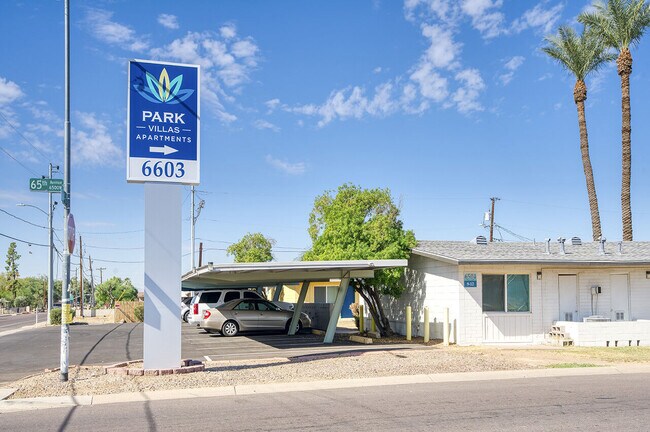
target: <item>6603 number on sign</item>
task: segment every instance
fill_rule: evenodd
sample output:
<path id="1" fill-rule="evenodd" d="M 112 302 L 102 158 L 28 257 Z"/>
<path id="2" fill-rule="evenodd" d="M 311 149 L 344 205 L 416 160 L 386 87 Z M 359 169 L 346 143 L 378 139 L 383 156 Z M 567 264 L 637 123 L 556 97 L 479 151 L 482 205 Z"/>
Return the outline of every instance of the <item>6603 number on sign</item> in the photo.
<path id="1" fill-rule="evenodd" d="M 127 180 L 133 182 L 145 182 L 168 183 L 195 185 L 199 184 L 199 166 L 197 161 L 146 157 L 144 158 L 138 158 L 130 157 L 127 162 Z"/>
<path id="2" fill-rule="evenodd" d="M 162 177 L 171 178 L 175 178 L 182 179 L 185 175 L 185 164 L 182 162 L 162 161 L 152 162 L 151 160 L 147 160 L 142 165 L 141 172 L 144 177 L 149 177 L 153 176 L 158 178 Z"/>

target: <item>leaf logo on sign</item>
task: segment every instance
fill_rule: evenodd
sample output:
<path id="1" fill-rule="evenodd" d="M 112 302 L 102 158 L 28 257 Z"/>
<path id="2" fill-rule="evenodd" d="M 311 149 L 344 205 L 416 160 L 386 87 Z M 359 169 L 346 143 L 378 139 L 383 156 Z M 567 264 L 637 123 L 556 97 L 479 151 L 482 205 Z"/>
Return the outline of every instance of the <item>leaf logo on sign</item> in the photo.
<path id="1" fill-rule="evenodd" d="M 183 79 L 183 75 L 181 74 L 171 80 L 167 71 L 163 68 L 158 79 L 150 73 L 146 71 L 146 77 L 147 85 L 135 84 L 134 89 L 144 98 L 149 101 L 154 103 L 177 104 L 189 98 L 195 91 L 191 89 L 181 89 Z"/>

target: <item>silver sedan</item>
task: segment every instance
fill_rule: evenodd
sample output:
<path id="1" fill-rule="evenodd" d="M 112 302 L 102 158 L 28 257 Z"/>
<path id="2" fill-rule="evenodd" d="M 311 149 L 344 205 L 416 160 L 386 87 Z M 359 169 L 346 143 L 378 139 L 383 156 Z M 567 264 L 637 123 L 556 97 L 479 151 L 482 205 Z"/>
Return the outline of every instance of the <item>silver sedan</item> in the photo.
<path id="1" fill-rule="evenodd" d="M 238 299 L 223 304 L 215 308 L 211 308 L 204 311 L 199 327 L 210 333 L 219 333 L 229 337 L 237 335 L 240 331 L 271 330 L 284 330 L 288 332 L 293 315 L 293 311 L 285 310 L 267 300 L 259 299 Z M 302 312 L 297 327 L 297 333 L 303 328 L 311 328 L 311 319 Z"/>

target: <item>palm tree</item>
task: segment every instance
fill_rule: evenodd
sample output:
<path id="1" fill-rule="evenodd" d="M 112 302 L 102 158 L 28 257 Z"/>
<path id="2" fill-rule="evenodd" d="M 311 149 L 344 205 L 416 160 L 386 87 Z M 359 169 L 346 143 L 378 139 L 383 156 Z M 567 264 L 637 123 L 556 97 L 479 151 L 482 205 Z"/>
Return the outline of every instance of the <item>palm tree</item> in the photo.
<path id="1" fill-rule="evenodd" d="M 580 36 L 571 27 L 561 26 L 558 30 L 558 35 L 545 37 L 548 45 L 541 50 L 558 62 L 562 67 L 574 75 L 576 79 L 573 93 L 574 101 L 577 107 L 578 121 L 580 136 L 580 147 L 587 188 L 591 216 L 593 240 L 598 241 L 602 235 L 597 197 L 589 151 L 584 102 L 587 98 L 587 88 L 584 80 L 590 72 L 595 71 L 607 62 L 612 61 L 616 56 L 606 51 L 600 40 L 591 32 L 584 30 Z"/>
<path id="2" fill-rule="evenodd" d="M 606 4 L 598 3 L 594 5 L 594 11 L 582 13 L 578 20 L 596 32 L 606 46 L 618 50 L 617 71 L 621 81 L 622 103 L 622 184 L 621 194 L 623 241 L 633 241 L 631 202 L 630 197 L 631 162 L 631 121 L 630 98 L 630 82 L 629 77 L 632 72 L 632 58 L 629 47 L 637 45 L 646 29 L 650 24 L 650 7 L 645 4 L 645 0 L 608 0 Z"/>

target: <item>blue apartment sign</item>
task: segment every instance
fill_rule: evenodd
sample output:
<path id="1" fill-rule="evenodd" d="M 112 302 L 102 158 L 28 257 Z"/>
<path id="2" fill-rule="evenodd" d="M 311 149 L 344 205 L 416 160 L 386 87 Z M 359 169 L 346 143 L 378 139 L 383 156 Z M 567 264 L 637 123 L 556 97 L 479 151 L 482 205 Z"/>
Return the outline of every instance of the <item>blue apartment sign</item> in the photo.
<path id="1" fill-rule="evenodd" d="M 464 276 L 464 287 L 467 288 L 473 288 L 477 287 L 477 274 L 475 273 L 465 273 Z"/>
<path id="2" fill-rule="evenodd" d="M 128 77 L 127 136 L 127 182 L 158 182 L 188 184 L 200 184 L 200 77 L 198 65 L 191 65 L 138 60 L 130 60 L 129 64 Z"/>

